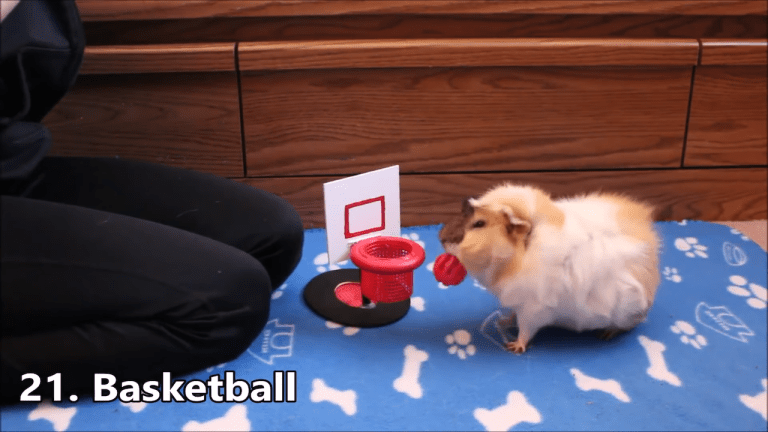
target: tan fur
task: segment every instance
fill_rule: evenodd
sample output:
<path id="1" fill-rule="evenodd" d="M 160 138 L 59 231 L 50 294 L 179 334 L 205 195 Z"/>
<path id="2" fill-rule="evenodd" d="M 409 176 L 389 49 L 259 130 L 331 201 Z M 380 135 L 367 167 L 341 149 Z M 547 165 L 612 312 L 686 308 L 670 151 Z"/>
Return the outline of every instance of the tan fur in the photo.
<path id="1" fill-rule="evenodd" d="M 529 228 L 524 229 L 513 227 L 503 214 L 483 208 L 478 208 L 471 217 L 465 221 L 465 235 L 460 248 L 457 252 L 457 256 L 470 273 L 479 273 L 489 269 L 494 269 L 489 279 L 494 283 L 504 277 L 513 275 L 519 271 L 521 265 L 522 255 L 514 253 L 515 249 L 524 247 L 525 239 Z M 471 229 L 472 225 L 479 220 L 485 221 L 487 229 L 475 230 Z M 505 242 L 489 241 L 486 236 L 502 236 L 508 238 Z"/>
<path id="2" fill-rule="evenodd" d="M 562 211 L 555 206 L 550 196 L 541 191 L 538 191 L 537 198 L 537 213 L 541 214 L 545 218 L 544 222 L 552 225 L 557 228 L 562 228 L 565 222 L 565 216 Z"/>
<path id="3" fill-rule="evenodd" d="M 529 210 L 529 202 L 524 198 L 517 196 L 510 196 L 506 191 L 505 187 L 513 187 L 516 185 L 510 184 L 506 184 L 501 187 L 497 187 L 490 190 L 482 197 L 482 204 L 494 210 L 500 210 L 505 206 L 513 210 L 516 215 L 525 220 L 531 221 L 538 223 L 548 223 L 559 228 L 565 223 L 564 214 L 554 204 L 549 194 L 538 188 L 532 187 L 528 187 L 531 192 L 533 210 Z M 536 215 L 537 220 L 533 221 L 532 214 Z"/>

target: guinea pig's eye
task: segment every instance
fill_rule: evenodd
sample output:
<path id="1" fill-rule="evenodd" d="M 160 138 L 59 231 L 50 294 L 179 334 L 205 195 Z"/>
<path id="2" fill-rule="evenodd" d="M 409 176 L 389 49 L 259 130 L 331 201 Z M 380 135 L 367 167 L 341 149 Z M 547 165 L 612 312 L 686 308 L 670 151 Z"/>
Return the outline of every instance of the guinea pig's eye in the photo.
<path id="1" fill-rule="evenodd" d="M 487 223 L 483 220 L 481 219 L 476 221 L 472 224 L 472 228 L 481 228 L 485 226 L 486 224 Z"/>

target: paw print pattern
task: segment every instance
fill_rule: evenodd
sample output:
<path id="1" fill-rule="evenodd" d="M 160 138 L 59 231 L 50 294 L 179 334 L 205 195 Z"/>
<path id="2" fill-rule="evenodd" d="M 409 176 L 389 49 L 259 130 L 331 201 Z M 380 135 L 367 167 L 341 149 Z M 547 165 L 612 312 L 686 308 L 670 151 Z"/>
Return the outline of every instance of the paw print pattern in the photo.
<path id="1" fill-rule="evenodd" d="M 123 406 L 127 407 L 132 413 L 136 413 L 141 412 L 145 407 L 146 409 L 147 403 L 145 402 L 122 402 L 121 400 L 120 404 Z M 213 368 L 208 368 L 211 369 Z"/>
<path id="2" fill-rule="evenodd" d="M 732 285 L 727 288 L 729 292 L 740 297 L 748 297 L 746 301 L 748 305 L 756 309 L 765 309 L 768 298 L 768 291 L 766 288 L 754 283 L 748 283 L 748 280 L 742 276 L 738 275 L 732 275 L 729 279 Z M 749 289 L 746 288 L 748 285 Z"/>
<path id="3" fill-rule="evenodd" d="M 287 283 L 282 285 L 279 288 L 272 293 L 271 297 L 273 300 L 278 298 L 282 297 L 283 294 L 286 287 L 287 287 Z"/>
<path id="4" fill-rule="evenodd" d="M 686 321 L 678 320 L 670 328 L 671 331 L 676 334 L 681 334 L 680 340 L 685 344 L 688 344 L 697 349 L 702 349 L 702 347 L 707 345 L 707 340 L 702 334 L 697 334 L 695 327 Z"/>
<path id="5" fill-rule="evenodd" d="M 420 240 L 420 236 L 416 233 L 405 233 L 407 234 L 402 234 L 401 237 L 415 242 L 421 246 L 423 248 L 425 248 L 425 244 L 424 242 Z"/>
<path id="6" fill-rule="evenodd" d="M 747 241 L 750 239 L 740 231 L 734 228 L 733 228 L 729 231 L 733 234 L 737 236 L 740 236 L 743 241 Z"/>
<path id="7" fill-rule="evenodd" d="M 416 296 L 414 296 L 410 298 L 410 307 L 422 313 L 425 309 L 425 299 L 422 297 Z"/>
<path id="8" fill-rule="evenodd" d="M 356 327 L 345 327 L 342 331 L 343 334 L 347 336 L 352 336 L 356 334 L 360 331 L 360 328 Z M 326 327 L 330 329 L 337 329 L 343 327 L 342 325 L 331 321 L 326 321 Z"/>
<path id="9" fill-rule="evenodd" d="M 686 226 L 688 221 L 687 220 L 683 220 L 679 222 L 677 222 L 679 226 Z"/>
<path id="10" fill-rule="evenodd" d="M 680 283 L 682 280 L 682 278 L 678 272 L 677 268 L 665 267 L 662 273 L 666 279 L 676 283 Z"/>
<path id="11" fill-rule="evenodd" d="M 319 254 L 314 258 L 313 262 L 317 267 L 318 273 L 323 273 L 330 270 L 337 270 L 341 268 L 340 266 L 348 264 L 348 260 L 341 261 L 337 264 L 329 264 L 328 252 L 324 252 Z"/>
<path id="12" fill-rule="evenodd" d="M 487 288 L 481 284 L 475 279 L 473 279 L 473 286 L 482 290 L 487 290 Z"/>
<path id="13" fill-rule="evenodd" d="M 448 353 L 457 355 L 460 359 L 465 360 L 467 355 L 472 356 L 476 353 L 476 347 L 471 343 L 471 336 L 469 332 L 463 329 L 459 329 L 445 337 L 445 341 L 449 345 L 448 349 Z"/>
<path id="14" fill-rule="evenodd" d="M 706 252 L 708 248 L 705 246 L 698 243 L 698 239 L 694 237 L 688 237 L 684 238 L 677 238 L 674 244 L 677 249 L 685 253 L 685 255 L 691 258 L 695 258 L 697 256 L 704 258 L 708 258 L 708 254 Z"/>

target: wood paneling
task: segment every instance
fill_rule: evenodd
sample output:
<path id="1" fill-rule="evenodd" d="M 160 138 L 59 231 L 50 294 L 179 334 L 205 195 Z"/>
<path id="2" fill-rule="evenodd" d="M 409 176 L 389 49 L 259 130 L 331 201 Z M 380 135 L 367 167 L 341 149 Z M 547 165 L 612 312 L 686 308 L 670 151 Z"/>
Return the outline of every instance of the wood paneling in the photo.
<path id="1" fill-rule="evenodd" d="M 738 40 L 739 39 L 708 39 L 700 41 L 702 42 L 700 65 L 766 65 L 768 62 L 768 40 L 764 39 Z"/>
<path id="2" fill-rule="evenodd" d="M 77 0 L 83 20 L 127 20 L 173 18 L 190 18 L 210 16 L 291 16 L 357 14 L 452 14 L 512 13 L 563 14 L 665 14 L 688 15 L 746 15 L 750 14 L 765 15 L 768 9 L 765 2 L 752 0 L 589 0 L 571 1 L 510 0 L 506 1 L 490 0 L 285 0 L 184 0 L 158 1 L 129 0 Z"/>
<path id="3" fill-rule="evenodd" d="M 346 174 L 388 164 L 400 164 L 402 172 L 493 171 L 633 167 L 680 167 L 692 68 L 464 68 L 325 70 L 270 72 L 244 72 L 241 77 L 248 176 Z"/>
<path id="4" fill-rule="evenodd" d="M 523 66 L 668 65 L 695 65 L 698 57 L 698 42 L 694 40 L 673 39 L 555 39 L 522 38 L 518 39 L 461 39 L 415 40 L 328 41 L 286 42 L 246 42 L 238 45 L 240 70 L 271 70 L 345 68 L 419 67 Z"/>
<path id="5" fill-rule="evenodd" d="M 761 165 L 768 163 L 768 124 L 768 101 L 766 71 L 766 66 L 702 66 L 697 68 L 692 102 L 686 151 L 684 160 L 686 166 Z"/>
<path id="6" fill-rule="evenodd" d="M 146 1 L 78 0 L 89 43 L 78 84 L 45 120 L 55 136 L 53 154 L 134 158 L 220 174 L 282 195 L 297 207 L 307 227 L 323 227 L 322 184 L 334 179 L 395 164 L 401 167 L 402 220 L 405 226 L 440 223 L 458 211 L 461 199 L 505 180 L 538 184 L 558 196 L 598 189 L 626 192 L 657 204 L 660 219 L 746 220 L 767 217 L 766 50 L 768 3 L 758 0 L 583 0 L 579 1 L 493 0 L 196 0 Z M 242 99 L 244 144 L 241 139 L 239 95 Z M 237 64 L 241 67 L 242 96 L 238 94 Z M 690 95 L 689 131 L 685 130 Z"/>
<path id="7" fill-rule="evenodd" d="M 213 73 L 176 73 L 121 75 L 81 75 L 70 92 L 44 120 L 54 136 L 51 154 L 67 156 L 99 156 L 132 158 L 214 173 L 230 177 L 243 175 L 243 165 L 239 113 L 237 81 L 235 72 Z"/>
<path id="8" fill-rule="evenodd" d="M 764 219 L 768 216 L 766 208 L 768 185 L 766 181 L 768 170 L 764 168 L 732 168 L 728 169 L 699 169 L 612 171 L 602 171 L 490 174 L 455 174 L 401 175 L 401 218 L 403 226 L 410 226 L 442 223 L 460 211 L 461 200 L 469 196 L 474 196 L 503 181 L 536 184 L 556 196 L 566 196 L 596 190 L 624 192 L 641 199 L 647 200 L 657 206 L 657 220 L 745 220 Z M 241 179 L 251 186 L 270 191 L 287 199 L 300 213 L 306 228 L 324 228 L 322 184 L 338 177 L 287 178 Z"/>
<path id="9" fill-rule="evenodd" d="M 168 20 L 120 21 L 93 21 L 84 23 L 88 45 L 112 45 L 203 42 L 289 41 L 363 39 L 503 38 L 533 37 L 538 38 L 768 38 L 768 27 L 765 16 L 606 15 L 559 15 L 494 14 L 488 15 L 376 15 L 305 16 L 273 18 L 221 17 Z"/>
<path id="10" fill-rule="evenodd" d="M 88 46 L 85 50 L 83 63 L 80 72 L 82 74 L 107 74 L 118 73 L 123 74 L 165 72 L 235 71 L 235 43 L 221 43 L 219 44 L 195 44 L 108 46 Z"/>

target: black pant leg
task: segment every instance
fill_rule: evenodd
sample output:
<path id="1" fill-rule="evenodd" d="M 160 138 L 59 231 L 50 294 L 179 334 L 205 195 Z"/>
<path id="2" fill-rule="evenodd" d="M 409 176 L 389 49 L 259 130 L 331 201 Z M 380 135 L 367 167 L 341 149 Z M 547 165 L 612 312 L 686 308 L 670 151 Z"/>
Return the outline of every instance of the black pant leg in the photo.
<path id="1" fill-rule="evenodd" d="M 161 372 L 186 373 L 234 358 L 244 351 L 264 326 L 268 317 L 271 286 L 270 277 L 262 264 L 241 250 L 187 231 L 131 217 L 68 205 L 24 198 L 3 196 L 2 201 L 0 252 L 2 263 L 0 267 L 2 336 L 2 394 L 4 402 L 16 401 L 28 382 L 21 383 L 20 374 L 35 372 L 42 378 L 61 372 L 65 394 L 87 392 L 92 386 L 93 374 L 97 372 L 111 373 L 120 379 L 143 380 L 158 379 Z M 50 385 L 42 385 L 41 390 L 50 391 Z"/>
<path id="2" fill-rule="evenodd" d="M 273 194 L 219 176 L 155 164 L 121 159 L 49 157 L 43 160 L 36 173 L 28 182 L 27 197 L 102 210 L 156 222 L 202 235 L 245 251 L 260 261 L 269 273 L 273 289 L 278 288 L 292 272 L 300 260 L 303 242 L 303 225 L 297 213 L 287 202 Z"/>

